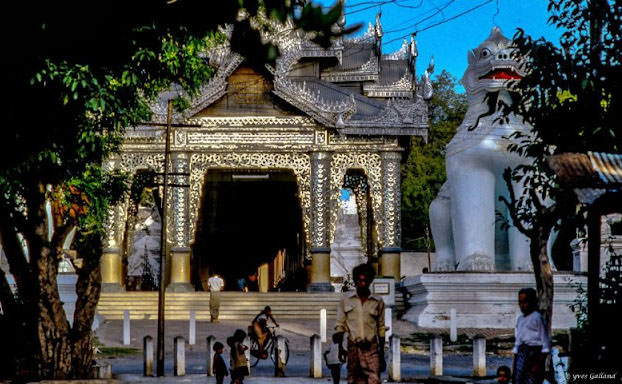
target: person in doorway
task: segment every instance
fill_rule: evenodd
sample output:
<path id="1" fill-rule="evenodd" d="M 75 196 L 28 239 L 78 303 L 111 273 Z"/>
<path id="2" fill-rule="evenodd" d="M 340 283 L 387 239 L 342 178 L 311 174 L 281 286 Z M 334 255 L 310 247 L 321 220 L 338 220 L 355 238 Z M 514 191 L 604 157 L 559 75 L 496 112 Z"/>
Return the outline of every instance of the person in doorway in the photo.
<path id="1" fill-rule="evenodd" d="M 338 343 L 342 345 L 344 332 L 348 334 L 347 353 L 348 358 L 347 367 L 347 377 L 348 383 L 357 383 L 380 384 L 380 373 L 386 369 L 386 362 L 384 358 L 385 330 L 385 306 L 382 298 L 371 295 L 370 286 L 376 273 L 370 264 L 361 264 L 354 268 L 353 275 L 355 291 L 346 294 L 342 299 L 338 308 L 336 331 Z M 340 352 L 345 355 L 345 350 Z"/>
<path id="2" fill-rule="evenodd" d="M 515 331 L 516 339 L 513 351 L 514 355 L 513 368 L 513 384 L 540 384 L 544 381 L 545 365 L 547 356 L 550 352 L 551 338 L 545 320 L 537 308 L 538 299 L 535 289 L 531 288 L 524 288 L 519 291 L 518 298 L 518 303 L 522 314 L 517 318 Z"/>
<path id="3" fill-rule="evenodd" d="M 223 384 L 224 380 L 224 377 L 228 375 L 227 368 L 226 364 L 222 355 L 224 351 L 224 346 L 221 342 L 216 342 L 213 347 L 214 352 L 215 352 L 213 360 L 213 374 L 215 375 L 217 384 Z"/>
<path id="4" fill-rule="evenodd" d="M 247 292 L 248 291 L 247 286 L 246 279 L 243 277 L 242 277 L 237 280 L 238 290 L 243 292 Z"/>
<path id="5" fill-rule="evenodd" d="M 220 302 L 220 292 L 224 287 L 224 281 L 217 273 L 208 279 L 208 287 L 210 291 L 210 305 L 209 303 L 210 311 L 210 322 L 216 322 L 218 321 Z"/>
<path id="6" fill-rule="evenodd" d="M 273 324 L 277 327 L 279 327 L 279 325 L 276 321 L 272 315 L 271 306 L 266 306 L 252 321 L 252 328 L 257 338 L 258 343 L 259 347 L 259 353 L 260 357 L 264 358 L 268 357 L 264 349 L 267 340 L 271 337 L 271 333 L 268 327 L 268 320 L 271 320 Z"/>
<path id="7" fill-rule="evenodd" d="M 246 357 L 245 352 L 248 347 L 244 343 L 244 339 L 246 338 L 246 334 L 243 330 L 239 329 L 234 332 L 234 335 L 228 338 L 227 342 L 230 347 L 230 367 L 232 383 L 238 384 L 242 384 L 245 376 L 249 376 L 248 360 Z"/>
<path id="8" fill-rule="evenodd" d="M 324 358 L 327 366 L 331 372 L 331 375 L 333 380 L 333 384 L 339 384 L 340 380 L 341 366 L 346 361 L 346 357 L 343 353 L 343 348 L 340 342 L 338 333 L 334 333 L 332 336 L 332 343 L 330 347 L 324 354 Z"/>
<path id="9" fill-rule="evenodd" d="M 259 292 L 258 275 L 256 272 L 249 275 L 247 281 L 247 292 Z"/>

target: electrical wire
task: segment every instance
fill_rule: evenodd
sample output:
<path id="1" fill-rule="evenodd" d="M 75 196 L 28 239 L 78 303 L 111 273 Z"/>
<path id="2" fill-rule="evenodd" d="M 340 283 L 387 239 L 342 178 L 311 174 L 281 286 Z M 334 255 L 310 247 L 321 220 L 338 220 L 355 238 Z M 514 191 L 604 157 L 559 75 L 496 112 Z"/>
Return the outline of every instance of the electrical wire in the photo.
<path id="1" fill-rule="evenodd" d="M 422 29 L 416 31 L 415 33 L 423 32 L 441 25 L 454 20 L 465 15 L 474 11 L 496 0 L 487 0 L 477 5 L 462 12 L 451 17 L 430 25 Z M 411 35 L 407 34 L 402 36 L 395 38 L 382 44 L 384 45 L 389 44 L 396 41 L 401 40 Z"/>

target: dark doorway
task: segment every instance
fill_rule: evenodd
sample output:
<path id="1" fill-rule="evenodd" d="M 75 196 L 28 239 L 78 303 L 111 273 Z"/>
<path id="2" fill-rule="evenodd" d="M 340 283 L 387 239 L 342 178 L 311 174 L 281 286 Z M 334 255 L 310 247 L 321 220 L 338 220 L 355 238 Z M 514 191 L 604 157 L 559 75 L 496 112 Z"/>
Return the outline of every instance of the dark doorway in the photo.
<path id="1" fill-rule="evenodd" d="M 196 239 L 193 251 L 194 283 L 198 289 L 206 290 L 206 282 L 211 274 L 217 273 L 225 279 L 225 290 L 238 290 L 238 280 L 257 272 L 259 266 L 264 263 L 270 263 L 276 256 L 278 252 L 285 250 L 284 271 L 286 275 L 294 275 L 302 266 L 304 251 L 304 238 L 301 212 L 295 176 L 289 171 L 233 170 L 209 170 L 206 177 Z M 271 279 L 269 289 L 274 289 L 278 281 Z M 269 275 L 274 276 L 272 267 Z"/>

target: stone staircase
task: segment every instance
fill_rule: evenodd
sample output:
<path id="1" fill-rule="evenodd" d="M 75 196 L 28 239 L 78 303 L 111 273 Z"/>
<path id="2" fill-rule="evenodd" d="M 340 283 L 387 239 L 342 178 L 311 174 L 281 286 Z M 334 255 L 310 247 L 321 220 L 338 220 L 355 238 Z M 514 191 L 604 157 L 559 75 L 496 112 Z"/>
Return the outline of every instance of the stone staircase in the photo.
<path id="1" fill-rule="evenodd" d="M 226 320 L 240 320 L 249 321 L 267 305 L 271 307 L 273 313 L 277 319 L 298 319 L 313 320 L 318 319 L 322 308 L 326 308 L 328 320 L 336 317 L 337 308 L 341 295 L 340 293 L 317 293 L 283 292 L 258 293 L 254 292 L 245 293 L 241 292 L 222 292 L 219 319 Z M 158 300 L 158 292 L 121 292 L 119 293 L 102 293 L 98 305 L 97 312 L 101 317 L 111 320 L 121 320 L 125 310 L 129 310 L 131 320 L 157 320 Z M 166 293 L 165 302 L 165 319 L 170 320 L 188 320 L 190 311 L 195 311 L 196 321 L 209 321 L 209 292 L 190 292 L 188 293 Z"/>

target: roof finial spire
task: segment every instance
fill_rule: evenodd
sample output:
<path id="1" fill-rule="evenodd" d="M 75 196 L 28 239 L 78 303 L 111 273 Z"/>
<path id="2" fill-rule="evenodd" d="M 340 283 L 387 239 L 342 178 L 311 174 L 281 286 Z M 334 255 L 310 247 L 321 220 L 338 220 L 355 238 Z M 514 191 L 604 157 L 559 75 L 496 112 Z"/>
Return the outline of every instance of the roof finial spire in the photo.
<path id="1" fill-rule="evenodd" d="M 341 8 L 341 15 L 337 22 L 337 25 L 342 29 L 344 28 L 346 24 L 345 9 L 345 4 L 346 0 L 340 0 Z"/>

